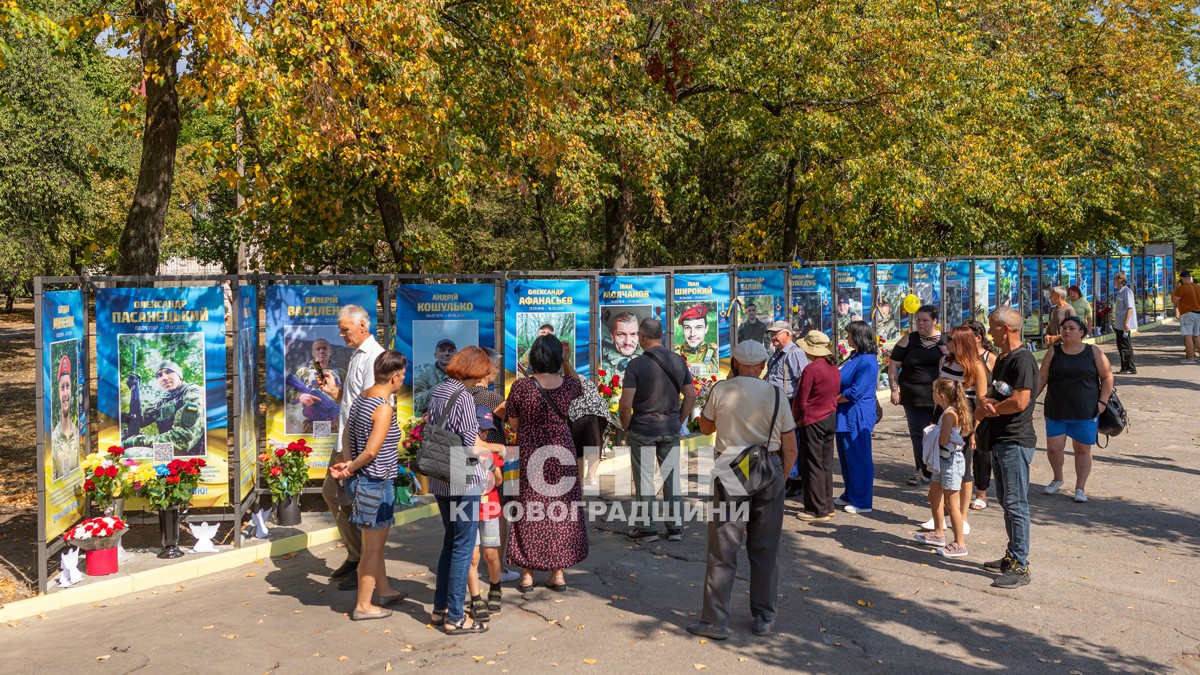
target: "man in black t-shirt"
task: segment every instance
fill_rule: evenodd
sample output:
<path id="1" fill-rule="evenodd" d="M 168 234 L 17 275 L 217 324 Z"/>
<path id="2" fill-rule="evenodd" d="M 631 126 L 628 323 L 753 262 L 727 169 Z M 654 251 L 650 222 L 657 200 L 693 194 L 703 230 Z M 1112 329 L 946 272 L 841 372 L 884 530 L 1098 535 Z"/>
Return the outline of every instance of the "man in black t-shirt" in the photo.
<path id="1" fill-rule="evenodd" d="M 653 477 L 656 460 L 662 474 L 664 499 L 668 512 L 667 536 L 669 541 L 680 541 L 682 537 L 682 495 L 679 446 L 680 428 L 689 419 L 696 396 L 691 373 L 685 361 L 677 354 L 662 345 L 663 331 L 661 321 L 647 317 L 639 323 L 638 337 L 643 353 L 628 363 L 625 373 L 619 405 L 620 422 L 631 450 L 635 497 L 634 506 L 634 519 L 638 524 L 627 536 L 632 541 L 657 541 L 658 533 L 652 514 L 655 496 Z"/>
<path id="2" fill-rule="evenodd" d="M 1033 425 L 1033 394 L 1038 384 L 1038 365 L 1035 358 L 1024 345 L 1022 338 L 1023 316 L 1013 308 L 1000 308 L 989 316 L 989 334 L 1003 353 L 994 366 L 993 383 L 975 410 L 976 421 L 986 422 L 984 431 L 990 440 L 998 499 L 1003 508 L 1005 527 L 1008 537 L 1007 549 L 1002 559 L 984 564 L 985 568 L 1002 572 L 993 585 L 1000 588 L 1015 588 L 1028 584 L 1030 580 L 1027 557 L 1030 545 L 1029 474 L 1036 443 L 1036 435 Z"/>

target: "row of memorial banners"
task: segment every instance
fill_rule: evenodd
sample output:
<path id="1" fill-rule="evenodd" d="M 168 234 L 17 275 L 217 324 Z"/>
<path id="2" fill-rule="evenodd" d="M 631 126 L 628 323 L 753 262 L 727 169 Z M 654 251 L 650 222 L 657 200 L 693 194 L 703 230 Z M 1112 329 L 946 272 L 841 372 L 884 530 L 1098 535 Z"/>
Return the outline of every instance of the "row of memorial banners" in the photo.
<path id="1" fill-rule="evenodd" d="M 503 350 L 505 386 L 528 373 L 528 352 L 536 337 L 550 333 L 568 345 L 581 376 L 623 374 L 630 360 L 640 354 L 636 327 L 642 318 L 657 317 L 667 326 L 666 343 L 685 358 L 698 378 L 727 374 L 732 346 L 742 340 L 760 340 L 770 349 L 766 326 L 774 320 L 789 320 L 796 331 L 820 330 L 843 338 L 845 325 L 856 318 L 870 322 L 886 342 L 893 342 L 910 329 L 902 301 L 909 293 L 942 310 L 942 325 L 957 325 L 1004 305 L 1021 309 L 1030 335 L 1039 335 L 1050 287 L 1078 285 L 1089 302 L 1109 303 L 1118 269 L 1130 276 L 1144 315 L 1165 308 L 1173 270 L 1171 257 L 1119 256 L 1108 258 L 975 259 L 796 266 L 788 268 L 611 276 L 580 274 L 566 278 L 481 278 L 482 283 L 414 283 L 395 286 L 395 326 L 379 326 L 380 287 L 373 285 L 265 285 L 265 437 L 267 444 L 283 444 L 303 438 L 315 448 L 310 461 L 310 478 L 321 478 L 339 432 L 338 407 L 317 387 L 318 369 L 341 384 L 353 353 L 340 336 L 337 321 L 340 308 L 352 304 L 365 308 L 374 331 L 409 359 L 405 388 L 397 403 L 401 424 L 425 413 L 432 390 L 445 378 L 443 369 L 456 352 L 471 345 Z M 258 411 L 258 288 L 240 284 L 232 310 L 235 402 L 226 399 L 226 307 L 221 286 L 156 288 L 107 287 L 95 289 L 97 392 L 96 420 L 99 448 L 122 444 L 130 458 L 164 462 L 179 457 L 204 457 L 207 463 L 192 506 L 217 507 L 243 500 L 255 490 L 260 439 L 254 415 L 237 425 L 237 443 L 228 443 L 231 404 L 239 411 Z M 81 459 L 86 447 L 85 296 L 80 289 L 42 293 L 38 329 L 42 356 L 40 465 L 45 542 L 55 538 L 83 516 Z"/>

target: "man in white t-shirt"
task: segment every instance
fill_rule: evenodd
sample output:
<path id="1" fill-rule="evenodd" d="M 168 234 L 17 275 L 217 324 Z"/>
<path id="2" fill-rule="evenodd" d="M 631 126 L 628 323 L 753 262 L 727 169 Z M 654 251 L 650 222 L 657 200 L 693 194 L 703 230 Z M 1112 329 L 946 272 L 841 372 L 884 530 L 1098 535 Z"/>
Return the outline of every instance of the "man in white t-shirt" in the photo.
<path id="1" fill-rule="evenodd" d="M 343 387 L 332 377 L 324 377 L 320 384 L 320 389 L 340 404 L 338 429 L 346 430 L 350 408 L 363 391 L 374 383 L 374 362 L 384 350 L 371 333 L 370 317 L 361 306 L 347 305 L 340 310 L 338 320 L 339 333 L 347 346 L 355 350 L 348 365 Z M 350 506 L 342 504 L 339 498 L 340 483 L 327 472 L 322 488 L 322 495 L 335 519 L 340 534 L 347 550 L 347 560 L 331 574 L 331 579 L 340 581 L 338 588 L 342 590 L 357 590 L 357 568 L 361 553 L 361 530 L 349 522 Z M 339 445 L 343 436 L 339 435 L 339 442 L 331 456 L 329 466 L 350 459 L 348 449 Z"/>
<path id="2" fill-rule="evenodd" d="M 765 347 L 757 340 L 739 343 L 733 354 L 734 376 L 715 385 L 699 419 L 701 434 L 715 433 L 715 448 L 718 456 L 727 451 L 737 453 L 744 447 L 765 443 L 776 465 L 777 475 L 774 485 L 744 500 L 749 501 L 748 520 L 729 520 L 731 501 L 719 484 L 714 486 L 707 541 L 707 561 L 703 606 L 700 622 L 687 626 L 690 633 L 714 639 L 728 638 L 728 622 L 739 551 L 744 539 L 750 565 L 750 605 L 755 635 L 766 635 L 772 632 L 775 621 L 779 570 L 777 560 L 783 522 L 786 467 L 793 466 L 797 453 L 795 425 L 787 400 L 778 388 L 760 378 L 768 357 Z"/>

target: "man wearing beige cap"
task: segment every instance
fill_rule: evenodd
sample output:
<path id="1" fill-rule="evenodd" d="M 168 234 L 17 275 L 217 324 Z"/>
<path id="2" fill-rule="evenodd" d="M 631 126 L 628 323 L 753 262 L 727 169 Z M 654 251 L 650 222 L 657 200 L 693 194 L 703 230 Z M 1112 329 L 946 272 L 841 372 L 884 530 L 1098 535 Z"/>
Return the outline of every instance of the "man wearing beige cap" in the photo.
<path id="1" fill-rule="evenodd" d="M 765 444 L 773 462 L 779 461 L 775 482 L 769 487 L 747 497 L 731 499 L 719 481 L 714 485 L 707 539 L 707 560 L 702 613 L 699 622 L 686 627 L 690 633 L 719 640 L 727 638 L 738 554 L 744 539 L 750 567 L 749 609 L 753 620 L 752 633 L 765 636 L 773 631 L 777 608 L 779 565 L 777 560 L 784 512 L 784 467 L 794 463 L 797 450 L 792 416 L 779 390 L 760 379 L 768 354 L 761 343 L 749 341 L 738 344 L 733 353 L 733 369 L 737 375 L 715 384 L 699 419 L 700 433 L 715 434 L 715 449 L 719 456 L 726 452 L 737 453 L 750 445 Z M 748 504 L 747 518 L 732 518 L 734 501 Z"/>
<path id="2" fill-rule="evenodd" d="M 791 326 L 787 321 L 779 320 L 769 325 L 767 331 L 775 350 L 768 360 L 767 369 L 767 381 L 781 390 L 789 409 L 798 389 L 798 385 L 802 372 L 809 362 L 807 356 L 793 341 Z M 798 471 L 794 466 L 786 467 L 788 475 L 786 498 L 793 499 L 800 497 L 801 489 Z"/>

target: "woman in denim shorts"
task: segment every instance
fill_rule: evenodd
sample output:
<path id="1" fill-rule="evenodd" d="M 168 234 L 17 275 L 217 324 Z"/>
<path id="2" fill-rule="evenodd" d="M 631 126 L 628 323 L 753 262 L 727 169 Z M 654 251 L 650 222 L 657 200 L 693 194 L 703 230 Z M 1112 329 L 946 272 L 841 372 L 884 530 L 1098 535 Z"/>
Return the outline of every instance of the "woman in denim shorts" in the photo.
<path id="1" fill-rule="evenodd" d="M 343 432 L 343 447 L 349 448 L 351 460 L 335 463 L 330 470 L 332 477 L 343 481 L 352 506 L 350 522 L 362 530 L 362 553 L 358 567 L 358 593 L 356 606 L 351 616 L 353 620 L 383 619 L 392 613 L 386 606 L 402 601 L 407 595 L 391 588 L 386 575 L 384 549 L 393 518 L 394 500 L 394 483 L 398 470 L 398 448 L 402 435 L 396 423 L 394 410 L 388 401 L 403 385 L 407 359 L 396 351 L 385 351 L 377 357 L 374 366 L 375 384 L 364 391 L 351 407 L 346 427 Z M 371 603 L 373 591 L 378 591 L 378 605 Z"/>

